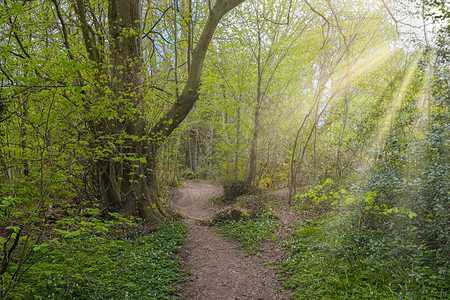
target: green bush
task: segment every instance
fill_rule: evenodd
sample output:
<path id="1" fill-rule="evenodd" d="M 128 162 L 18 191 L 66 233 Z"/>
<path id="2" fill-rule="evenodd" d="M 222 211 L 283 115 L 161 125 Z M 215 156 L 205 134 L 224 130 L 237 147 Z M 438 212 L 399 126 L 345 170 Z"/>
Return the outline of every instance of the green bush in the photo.
<path id="1" fill-rule="evenodd" d="M 234 200 L 240 196 L 245 195 L 254 194 L 258 192 L 256 188 L 254 187 L 249 183 L 243 180 L 228 180 L 223 182 L 224 198 L 225 202 L 229 203 L 234 201 Z"/>

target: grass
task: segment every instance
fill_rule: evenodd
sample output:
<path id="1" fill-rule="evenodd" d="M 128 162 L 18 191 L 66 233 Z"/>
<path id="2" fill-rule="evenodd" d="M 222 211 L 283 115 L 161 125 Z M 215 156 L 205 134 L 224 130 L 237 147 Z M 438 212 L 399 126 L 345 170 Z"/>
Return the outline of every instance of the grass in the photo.
<path id="1" fill-rule="evenodd" d="M 149 234 L 144 235 L 132 240 L 93 236 L 81 236 L 68 240 L 63 247 L 55 248 L 49 252 L 26 272 L 15 290 L 14 299 L 169 299 L 173 299 L 174 285 L 184 278 L 179 273 L 180 262 L 174 256 L 183 242 L 187 233 L 186 227 L 182 223 L 172 222 Z M 36 251 L 35 255 L 38 257 L 43 254 Z"/>
<path id="2" fill-rule="evenodd" d="M 278 216 L 272 211 L 266 211 L 257 217 L 246 221 L 243 220 L 239 221 L 221 221 L 216 231 L 225 236 L 239 242 L 239 247 L 247 250 L 249 254 L 256 254 L 261 251 L 260 247 L 261 243 L 270 239 L 276 239 L 277 237 L 275 231 L 280 224 L 275 218 Z"/>

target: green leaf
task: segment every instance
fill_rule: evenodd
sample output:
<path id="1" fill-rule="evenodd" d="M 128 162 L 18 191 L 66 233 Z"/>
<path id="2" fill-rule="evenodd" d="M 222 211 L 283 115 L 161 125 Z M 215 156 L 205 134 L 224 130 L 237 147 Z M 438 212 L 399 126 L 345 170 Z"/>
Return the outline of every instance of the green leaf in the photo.
<path id="1" fill-rule="evenodd" d="M 20 227 L 14 226 L 7 226 L 6 229 L 13 230 L 13 232 L 17 233 L 20 232 Z"/>
<path id="2" fill-rule="evenodd" d="M 47 243 L 41 243 L 43 244 L 36 245 L 33 247 L 33 251 L 38 251 L 42 249 L 46 249 L 44 248 L 48 247 L 49 244 Z"/>
<path id="3" fill-rule="evenodd" d="M 417 216 L 417 214 L 413 212 L 409 212 L 408 215 L 409 218 L 413 218 Z"/>

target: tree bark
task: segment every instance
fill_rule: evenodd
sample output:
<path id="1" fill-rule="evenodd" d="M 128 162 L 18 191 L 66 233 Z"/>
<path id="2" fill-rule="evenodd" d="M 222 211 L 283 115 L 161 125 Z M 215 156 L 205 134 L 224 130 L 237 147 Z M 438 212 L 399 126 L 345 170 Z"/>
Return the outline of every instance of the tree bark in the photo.
<path id="1" fill-rule="evenodd" d="M 258 148 L 259 137 L 260 123 L 260 114 L 262 102 L 261 87 L 262 75 L 260 71 L 260 64 L 258 58 L 258 72 L 257 95 L 257 100 L 255 109 L 254 114 L 254 118 L 252 144 L 250 151 L 249 160 L 249 172 L 247 180 L 249 184 L 256 185 L 256 174 L 257 168 Z"/>
<path id="2" fill-rule="evenodd" d="M 148 133 L 143 116 L 143 95 L 141 91 L 143 74 L 141 23 L 141 0 L 110 0 L 108 9 L 110 58 L 110 68 L 102 68 L 101 72 L 109 72 L 109 89 L 111 93 L 107 95 L 114 106 L 118 117 L 102 119 L 92 126 L 98 141 L 104 149 L 113 150 L 109 156 L 100 158 L 96 161 L 99 188 L 103 202 L 107 211 L 119 211 L 126 215 L 140 217 L 152 223 L 157 223 L 168 216 L 159 200 L 155 173 L 157 166 L 157 155 L 160 146 L 187 116 L 196 101 L 204 59 L 215 30 L 222 16 L 245 0 L 217 0 L 209 16 L 191 59 L 186 85 L 174 104 Z M 84 42 L 90 60 L 100 66 L 104 59 L 101 55 L 102 50 L 98 48 L 94 31 L 90 28 L 87 20 L 85 3 L 80 0 L 74 0 L 73 5 L 80 21 Z M 99 76 L 95 78 L 99 87 L 103 84 Z M 150 132 L 150 139 L 143 137 Z"/>
<path id="3" fill-rule="evenodd" d="M 264 71 L 261 65 L 261 51 L 262 43 L 261 28 L 259 22 L 258 14 L 257 13 L 258 27 L 258 35 L 257 39 L 258 45 L 258 51 L 256 55 L 257 65 L 257 70 L 258 76 L 256 90 L 256 104 L 254 112 L 254 118 L 252 143 L 250 151 L 249 160 L 249 171 L 247 181 L 250 185 L 256 185 L 255 179 L 256 179 L 258 148 L 260 124 L 260 114 L 262 103 L 263 97 L 261 89 L 262 89 L 262 79 Z"/>
<path id="4" fill-rule="evenodd" d="M 116 152 L 109 156 L 98 160 L 97 164 L 100 190 L 105 207 L 108 211 L 118 211 L 128 216 L 136 216 L 147 220 L 158 221 L 167 215 L 164 210 L 157 210 L 157 197 L 154 193 L 155 187 L 155 178 L 154 169 L 156 162 L 153 147 L 144 139 L 140 139 L 143 135 L 145 125 L 143 120 L 142 111 L 143 98 L 141 90 L 142 84 L 141 13 L 141 4 L 139 0 L 110 0 L 108 9 L 109 29 L 109 40 L 111 47 L 111 66 L 109 88 L 112 93 L 109 97 L 117 112 L 118 118 L 104 118 L 99 122 L 101 131 L 107 133 L 107 143 L 101 146 L 108 148 L 110 143 L 114 144 Z M 123 141 L 118 144 L 114 137 Z"/>

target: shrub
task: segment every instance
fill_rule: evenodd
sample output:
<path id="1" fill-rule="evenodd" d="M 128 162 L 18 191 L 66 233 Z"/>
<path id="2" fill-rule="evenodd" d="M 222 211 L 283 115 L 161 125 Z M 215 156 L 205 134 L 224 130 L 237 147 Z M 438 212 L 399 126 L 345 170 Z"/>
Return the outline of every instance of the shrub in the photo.
<path id="1" fill-rule="evenodd" d="M 249 183 L 243 180 L 227 180 L 223 182 L 224 196 L 224 200 L 229 203 L 235 201 L 235 199 L 239 197 L 239 196 L 258 193 L 258 190 Z"/>

